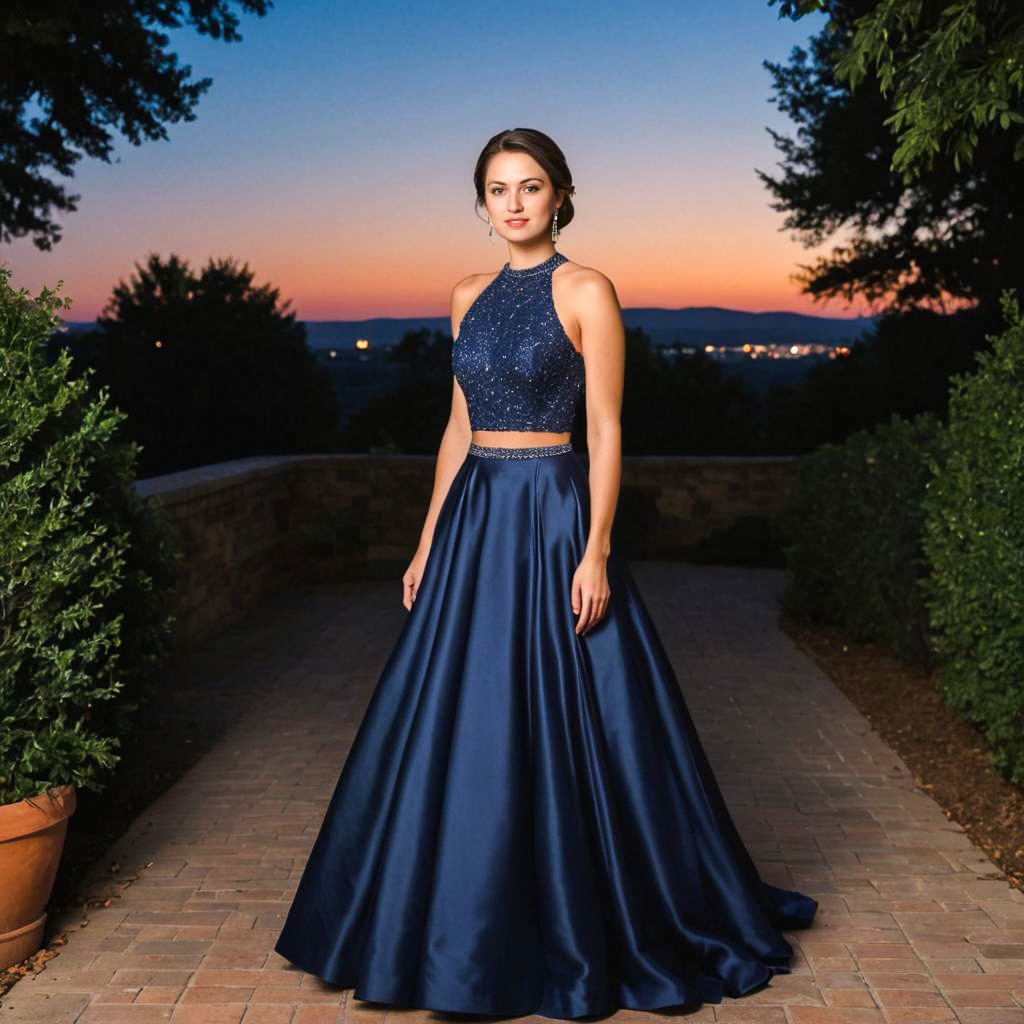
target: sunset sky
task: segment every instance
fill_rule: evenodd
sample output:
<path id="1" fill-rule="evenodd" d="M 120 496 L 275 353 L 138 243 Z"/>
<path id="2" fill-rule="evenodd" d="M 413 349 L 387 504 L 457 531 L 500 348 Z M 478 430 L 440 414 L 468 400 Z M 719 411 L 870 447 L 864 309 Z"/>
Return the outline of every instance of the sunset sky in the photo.
<path id="1" fill-rule="evenodd" d="M 118 136 L 112 164 L 85 158 L 66 188 L 81 195 L 78 211 L 64 217 L 62 241 L 46 254 L 25 238 L 0 249 L 0 260 L 13 268 L 12 285 L 35 291 L 62 278 L 74 304 L 66 318 L 86 321 L 98 315 L 118 280 L 128 278 L 149 252 L 176 253 L 198 269 L 211 255 L 249 262 L 258 284 L 272 283 L 302 320 L 447 315 L 451 285 L 470 272 L 496 270 L 507 257 L 506 246 L 489 244 L 486 223 L 473 212 L 472 167 L 485 140 L 503 128 L 536 127 L 553 136 L 567 156 L 576 188 L 576 218 L 556 243 L 563 255 L 608 274 L 624 306 L 714 305 L 753 311 L 784 310 L 848 317 L 865 310 L 838 302 L 816 306 L 789 277 L 817 254 L 792 238 L 753 169 L 776 173 L 778 155 L 764 126 L 793 134 L 793 127 L 769 101 L 772 79 L 762 60 L 783 61 L 824 19 L 782 20 L 766 0 L 550 3 L 343 4 L 308 0 L 280 0 L 265 18 L 243 17 L 241 43 L 225 44 L 183 29 L 171 33 L 172 46 L 196 78 L 214 78 L 192 121 L 169 125 L 169 138 L 135 147 Z"/>

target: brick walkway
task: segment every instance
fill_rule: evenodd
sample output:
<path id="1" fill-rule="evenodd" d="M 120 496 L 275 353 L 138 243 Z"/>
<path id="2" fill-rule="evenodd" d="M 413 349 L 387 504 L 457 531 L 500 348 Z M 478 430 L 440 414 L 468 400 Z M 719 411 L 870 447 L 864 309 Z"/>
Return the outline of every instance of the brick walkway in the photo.
<path id="1" fill-rule="evenodd" d="M 960 1020 L 968 1024 L 1024 1024 L 1024 897 L 942 812 L 855 708 L 775 626 L 780 571 L 635 562 L 633 570 L 674 664 L 733 815 L 766 880 L 806 892 L 820 901 L 813 928 L 787 934 L 797 951 L 793 970 L 750 997 L 702 1007 L 693 1017 L 744 1024 L 897 1024 Z M 180 668 L 208 672 L 214 688 L 220 673 L 249 672 L 253 681 L 253 707 L 221 743 L 148 809 L 102 861 L 89 891 L 118 893 L 109 908 L 94 910 L 84 929 L 80 910 L 59 922 L 69 941 L 40 974 L 17 983 L 0 1007 L 0 1024 L 171 1021 L 175 1024 L 311 1024 L 457 1019 L 427 1011 L 401 1011 L 362 1001 L 299 971 L 271 950 L 357 724 L 405 614 L 398 583 L 335 585 L 296 593 L 260 609 Z M 133 884 L 113 887 L 103 876 L 115 858 Z M 614 1019 L 655 1019 L 658 1015 L 621 1011 Z"/>

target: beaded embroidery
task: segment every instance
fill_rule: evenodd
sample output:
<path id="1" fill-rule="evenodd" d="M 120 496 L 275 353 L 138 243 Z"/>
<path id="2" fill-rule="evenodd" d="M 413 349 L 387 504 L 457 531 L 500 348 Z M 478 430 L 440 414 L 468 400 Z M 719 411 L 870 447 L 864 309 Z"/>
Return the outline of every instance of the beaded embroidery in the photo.
<path id="1" fill-rule="evenodd" d="M 507 262 L 477 297 L 464 315 L 452 351 L 452 368 L 466 398 L 472 430 L 572 431 L 577 404 L 585 382 L 584 359 L 568 338 L 555 311 L 552 298 L 551 272 L 568 258 L 556 251 L 550 258 L 532 267 L 513 269 Z"/>
<path id="2" fill-rule="evenodd" d="M 469 454 L 487 457 L 513 459 L 534 457 L 572 452 L 571 442 L 563 442 L 550 445 L 523 447 L 484 446 L 470 441 Z"/>

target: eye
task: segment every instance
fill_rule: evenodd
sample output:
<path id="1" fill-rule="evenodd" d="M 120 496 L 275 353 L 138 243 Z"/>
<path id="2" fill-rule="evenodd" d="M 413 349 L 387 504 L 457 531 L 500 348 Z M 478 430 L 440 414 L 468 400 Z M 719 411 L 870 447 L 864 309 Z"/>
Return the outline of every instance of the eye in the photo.
<path id="1" fill-rule="evenodd" d="M 492 195 L 496 195 L 501 190 L 500 186 L 491 189 L 491 193 Z"/>
<path id="2" fill-rule="evenodd" d="M 530 186 L 526 186 L 526 188 L 534 190 L 534 191 L 539 190 L 540 186 L 534 185 L 528 185 Z"/>

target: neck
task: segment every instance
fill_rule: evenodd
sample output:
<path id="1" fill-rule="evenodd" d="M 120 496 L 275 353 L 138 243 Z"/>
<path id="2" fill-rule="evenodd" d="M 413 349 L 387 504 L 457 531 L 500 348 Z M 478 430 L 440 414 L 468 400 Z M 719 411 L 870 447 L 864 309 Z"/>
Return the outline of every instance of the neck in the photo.
<path id="1" fill-rule="evenodd" d="M 516 252 L 510 248 L 508 264 L 511 269 L 528 269 L 544 262 L 554 256 L 557 250 L 552 246 L 542 251 Z"/>

